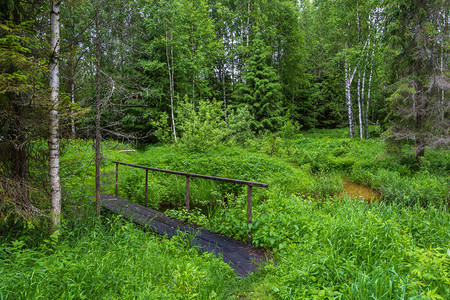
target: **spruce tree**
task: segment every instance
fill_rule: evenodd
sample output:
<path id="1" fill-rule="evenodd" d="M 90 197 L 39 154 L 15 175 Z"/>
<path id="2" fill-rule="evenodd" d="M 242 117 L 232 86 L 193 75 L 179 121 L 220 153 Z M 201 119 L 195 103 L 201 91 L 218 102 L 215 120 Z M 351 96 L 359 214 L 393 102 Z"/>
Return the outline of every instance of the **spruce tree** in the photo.
<path id="1" fill-rule="evenodd" d="M 246 68 L 243 72 L 242 82 L 238 84 L 237 88 L 234 94 L 235 101 L 241 105 L 243 104 L 248 107 L 254 119 L 251 125 L 253 131 L 260 132 L 265 129 L 272 131 L 278 130 L 283 123 L 282 92 L 282 87 L 278 76 L 274 68 L 269 64 L 270 58 L 270 52 L 261 38 L 261 34 L 258 32 L 252 42 L 250 49 L 251 54 L 247 61 Z"/>
<path id="2" fill-rule="evenodd" d="M 448 52 L 448 26 L 446 26 L 446 16 L 448 16 L 449 5 L 437 0 L 431 1 L 392 1 L 388 3 L 385 10 L 386 16 L 386 27 L 385 36 L 393 57 L 390 62 L 391 70 L 392 93 L 388 100 L 388 119 L 391 126 L 389 130 L 391 142 L 406 141 L 414 142 L 417 159 L 424 156 L 426 145 L 440 145 L 449 143 L 449 122 L 447 117 L 442 118 L 441 111 L 446 109 L 447 104 L 442 102 L 442 91 L 448 90 L 449 83 L 447 64 L 444 69 L 440 63 L 443 48 Z"/>

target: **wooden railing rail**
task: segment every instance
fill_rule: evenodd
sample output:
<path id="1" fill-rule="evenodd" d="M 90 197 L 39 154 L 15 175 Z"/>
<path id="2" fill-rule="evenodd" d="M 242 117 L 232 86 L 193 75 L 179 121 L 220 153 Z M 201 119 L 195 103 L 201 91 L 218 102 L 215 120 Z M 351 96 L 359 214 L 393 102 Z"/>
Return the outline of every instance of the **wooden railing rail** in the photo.
<path id="1" fill-rule="evenodd" d="M 118 197 L 119 165 L 123 165 L 131 167 L 138 168 L 146 170 L 145 191 L 145 206 L 148 207 L 148 171 L 155 171 L 184 176 L 186 176 L 186 209 L 189 213 L 189 189 L 190 177 L 193 177 L 226 182 L 238 184 L 247 185 L 247 238 L 250 242 L 251 238 L 251 230 L 250 225 L 252 221 L 252 187 L 268 187 L 268 185 L 264 183 L 255 182 L 235 179 L 219 177 L 198 174 L 182 172 L 168 170 L 155 168 L 132 164 L 115 161 L 111 161 L 116 164 L 116 170 L 115 193 Z"/>

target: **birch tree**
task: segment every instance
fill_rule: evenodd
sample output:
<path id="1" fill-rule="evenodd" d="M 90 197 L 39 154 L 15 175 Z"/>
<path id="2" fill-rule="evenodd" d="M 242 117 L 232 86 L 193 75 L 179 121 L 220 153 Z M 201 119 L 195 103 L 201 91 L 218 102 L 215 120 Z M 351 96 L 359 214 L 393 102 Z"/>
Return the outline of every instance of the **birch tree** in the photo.
<path id="1" fill-rule="evenodd" d="M 50 79 L 50 104 L 51 106 L 49 116 L 49 174 L 51 193 L 52 221 L 55 230 L 59 226 L 61 214 L 61 193 L 59 153 L 59 114 L 58 110 L 59 100 L 59 64 L 58 62 L 60 50 L 60 9 L 61 1 L 50 0 L 50 31 L 51 35 L 50 46 L 50 57 L 49 61 Z"/>
<path id="2" fill-rule="evenodd" d="M 345 60 L 344 64 L 345 72 L 345 91 L 347 110 L 348 114 L 349 130 L 350 136 L 353 137 L 355 133 L 355 129 L 353 111 L 353 104 L 351 91 L 351 87 L 355 74 L 357 70 L 357 66 L 352 67 L 346 54 L 345 56 Z"/>
<path id="3" fill-rule="evenodd" d="M 173 30 L 166 24 L 164 25 L 165 33 L 165 47 L 167 63 L 167 71 L 169 79 L 170 106 L 171 122 L 171 127 L 173 135 L 174 142 L 177 143 L 177 137 L 175 121 L 175 110 L 174 106 L 175 90 L 175 86 L 174 75 L 175 71 L 174 60 L 174 51 L 172 41 L 173 43 Z"/>

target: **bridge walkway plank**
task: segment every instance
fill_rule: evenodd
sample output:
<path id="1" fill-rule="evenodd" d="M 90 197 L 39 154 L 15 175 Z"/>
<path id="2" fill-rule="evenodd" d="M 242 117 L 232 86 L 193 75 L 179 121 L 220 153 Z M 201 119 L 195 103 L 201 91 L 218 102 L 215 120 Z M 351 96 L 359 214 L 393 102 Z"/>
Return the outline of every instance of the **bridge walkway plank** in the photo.
<path id="1" fill-rule="evenodd" d="M 267 254 L 263 250 L 241 241 L 215 233 L 205 229 L 174 219 L 172 219 L 159 212 L 141 205 L 131 202 L 124 198 L 109 194 L 101 194 L 101 201 L 103 207 L 115 213 L 120 214 L 138 224 L 148 227 L 156 233 L 172 237 L 180 233 L 177 231 L 195 233 L 193 244 L 201 249 L 201 251 L 206 251 L 214 253 L 218 257 L 223 257 L 223 260 L 227 263 L 241 276 L 245 276 L 256 270 L 258 264 L 267 260 Z"/>

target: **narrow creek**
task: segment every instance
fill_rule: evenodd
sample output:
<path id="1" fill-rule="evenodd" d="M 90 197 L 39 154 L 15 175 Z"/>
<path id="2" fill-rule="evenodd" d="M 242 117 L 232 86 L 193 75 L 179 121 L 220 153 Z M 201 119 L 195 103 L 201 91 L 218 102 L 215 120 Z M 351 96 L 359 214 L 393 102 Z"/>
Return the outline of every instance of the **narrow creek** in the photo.
<path id="1" fill-rule="evenodd" d="M 381 198 L 381 194 L 372 189 L 372 188 L 361 185 L 347 180 L 343 180 L 343 185 L 344 191 L 350 199 L 351 198 L 363 199 L 369 201 L 372 201 L 377 200 Z"/>

